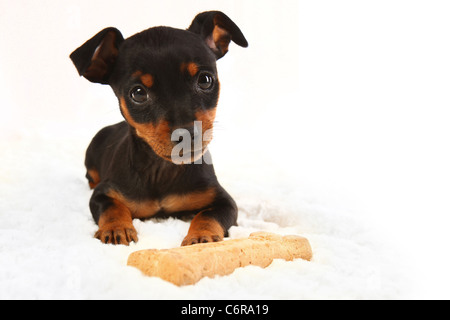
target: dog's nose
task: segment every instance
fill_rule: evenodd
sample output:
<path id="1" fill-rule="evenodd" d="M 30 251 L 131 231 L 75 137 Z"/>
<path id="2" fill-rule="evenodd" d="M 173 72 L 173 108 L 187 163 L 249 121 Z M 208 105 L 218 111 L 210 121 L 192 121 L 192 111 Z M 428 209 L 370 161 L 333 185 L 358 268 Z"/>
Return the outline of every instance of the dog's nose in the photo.
<path id="1" fill-rule="evenodd" d="M 195 126 L 192 126 L 185 128 L 189 133 L 192 141 L 196 140 L 200 138 L 201 139 L 202 132 L 201 131 L 201 127 L 200 129 L 197 125 L 193 125 Z"/>
<path id="2" fill-rule="evenodd" d="M 202 136 L 202 131 L 200 127 L 196 125 L 188 125 L 190 126 L 185 126 L 179 127 L 176 129 L 180 131 L 177 131 L 177 132 L 179 136 L 183 137 L 183 139 L 188 138 L 193 142 L 197 140 L 198 139 L 200 139 L 201 142 Z"/>

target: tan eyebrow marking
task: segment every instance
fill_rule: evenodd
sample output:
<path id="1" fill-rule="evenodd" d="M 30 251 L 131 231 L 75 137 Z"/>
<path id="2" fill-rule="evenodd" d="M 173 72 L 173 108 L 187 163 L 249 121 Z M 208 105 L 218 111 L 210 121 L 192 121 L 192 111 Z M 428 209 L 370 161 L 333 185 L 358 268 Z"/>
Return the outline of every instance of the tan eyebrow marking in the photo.
<path id="1" fill-rule="evenodd" d="M 149 74 L 145 74 L 140 77 L 141 81 L 145 86 L 149 88 L 153 86 L 154 80 L 153 76 Z"/>
<path id="2" fill-rule="evenodd" d="M 183 72 L 188 71 L 189 73 L 192 77 L 196 75 L 197 74 L 199 70 L 199 66 L 197 64 L 193 62 L 188 62 L 190 63 L 182 63 L 180 67 L 180 71 Z"/>
<path id="3" fill-rule="evenodd" d="M 139 78 L 141 81 L 147 88 L 151 88 L 153 86 L 154 82 L 154 77 L 150 74 L 143 74 L 143 72 L 139 70 L 136 70 L 132 75 L 132 77 L 137 78 Z"/>

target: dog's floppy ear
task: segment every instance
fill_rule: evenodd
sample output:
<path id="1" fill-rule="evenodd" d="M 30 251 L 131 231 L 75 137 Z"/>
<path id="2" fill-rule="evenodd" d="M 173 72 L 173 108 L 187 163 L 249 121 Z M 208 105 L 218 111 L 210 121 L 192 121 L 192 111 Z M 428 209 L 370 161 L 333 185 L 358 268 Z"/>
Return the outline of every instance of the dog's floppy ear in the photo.
<path id="1" fill-rule="evenodd" d="M 227 16 L 223 13 L 219 11 L 210 11 L 198 14 L 194 19 L 191 25 L 188 29 L 190 31 L 199 34 L 204 39 L 206 43 L 212 50 L 218 60 L 228 52 L 228 47 L 231 40 L 241 47 L 247 47 L 248 43 L 238 26 Z"/>
<path id="2" fill-rule="evenodd" d="M 113 69 L 115 61 L 118 55 L 118 51 L 119 45 L 125 40 L 120 32 L 120 31 L 115 28 L 110 27 L 102 30 L 73 52 L 70 57 L 78 71 L 80 75 L 92 82 L 106 84 L 108 84 L 108 79 Z"/>

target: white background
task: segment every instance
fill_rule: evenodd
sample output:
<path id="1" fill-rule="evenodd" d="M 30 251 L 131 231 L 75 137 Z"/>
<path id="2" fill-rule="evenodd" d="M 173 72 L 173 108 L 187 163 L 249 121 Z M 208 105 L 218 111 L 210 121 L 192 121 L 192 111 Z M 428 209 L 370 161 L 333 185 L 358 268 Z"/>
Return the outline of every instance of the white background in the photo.
<path id="1" fill-rule="evenodd" d="M 450 6 L 447 1 L 248 1 L 18 1 L 0 0 L 0 134 L 3 141 L 25 140 L 35 136 L 78 137 L 87 141 L 101 127 L 121 120 L 116 99 L 108 87 L 92 84 L 79 77 L 68 56 L 77 47 L 105 27 L 115 26 L 127 37 L 152 26 L 160 25 L 187 28 L 197 12 L 215 9 L 227 13 L 240 27 L 250 44 L 248 50 L 231 45 L 230 52 L 217 63 L 222 87 L 215 141 L 211 148 L 220 156 L 213 157 L 219 167 L 223 163 L 239 166 L 240 162 L 251 163 L 247 179 L 257 173 L 266 178 L 267 186 L 293 185 L 311 195 L 353 213 L 371 225 L 379 237 L 408 255 L 400 262 L 416 283 L 415 297 L 448 298 L 449 264 L 450 126 Z"/>

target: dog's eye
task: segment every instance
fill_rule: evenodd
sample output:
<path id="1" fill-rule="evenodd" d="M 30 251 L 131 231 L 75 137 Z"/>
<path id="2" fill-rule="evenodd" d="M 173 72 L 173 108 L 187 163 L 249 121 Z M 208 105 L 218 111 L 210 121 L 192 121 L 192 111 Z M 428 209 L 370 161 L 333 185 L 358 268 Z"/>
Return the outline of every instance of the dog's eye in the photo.
<path id="1" fill-rule="evenodd" d="M 208 73 L 201 73 L 198 78 L 198 87 L 203 90 L 208 90 L 212 88 L 214 84 L 214 80 L 212 75 Z"/>
<path id="2" fill-rule="evenodd" d="M 130 96 L 133 101 L 137 103 L 143 103 L 149 100 L 149 95 L 146 89 L 141 86 L 135 86 L 130 92 Z"/>

